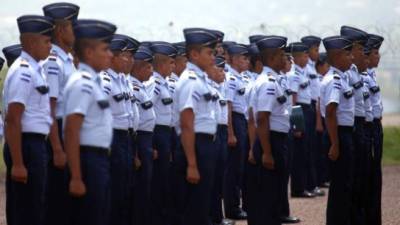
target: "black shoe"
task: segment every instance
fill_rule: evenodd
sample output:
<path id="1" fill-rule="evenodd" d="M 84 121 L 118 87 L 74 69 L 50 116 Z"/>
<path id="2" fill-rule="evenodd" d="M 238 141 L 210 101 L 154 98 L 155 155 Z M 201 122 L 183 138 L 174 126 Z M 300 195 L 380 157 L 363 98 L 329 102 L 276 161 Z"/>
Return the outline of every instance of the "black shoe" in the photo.
<path id="1" fill-rule="evenodd" d="M 290 195 L 294 198 L 314 198 L 315 196 L 315 194 L 307 191 L 305 191 L 301 193 L 293 193 Z"/>
<path id="2" fill-rule="evenodd" d="M 322 190 L 317 187 L 317 188 L 314 189 L 312 193 L 316 196 L 319 197 L 325 196 L 325 191 Z"/>
<path id="3" fill-rule="evenodd" d="M 302 221 L 298 218 L 296 217 L 288 216 L 286 217 L 281 217 L 280 220 L 281 218 L 281 223 L 286 224 L 293 224 L 301 222 Z"/>
<path id="4" fill-rule="evenodd" d="M 329 182 L 325 182 L 319 185 L 317 186 L 320 188 L 329 188 Z"/>
<path id="5" fill-rule="evenodd" d="M 226 218 L 236 220 L 246 220 L 247 218 L 247 213 L 244 211 L 240 209 L 237 213 L 233 214 L 228 214 L 226 217 Z"/>

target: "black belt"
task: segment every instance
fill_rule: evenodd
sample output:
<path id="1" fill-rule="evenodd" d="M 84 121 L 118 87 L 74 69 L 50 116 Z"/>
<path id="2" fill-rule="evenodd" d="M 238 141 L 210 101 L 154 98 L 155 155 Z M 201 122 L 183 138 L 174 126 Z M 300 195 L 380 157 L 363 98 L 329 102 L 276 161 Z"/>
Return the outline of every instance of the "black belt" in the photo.
<path id="1" fill-rule="evenodd" d="M 361 123 L 362 124 L 366 122 L 365 119 L 365 117 L 363 117 L 355 116 L 355 123 Z"/>
<path id="2" fill-rule="evenodd" d="M 153 132 L 151 131 L 146 131 L 138 130 L 136 133 L 139 135 L 150 135 L 151 134 L 152 136 Z"/>
<path id="3" fill-rule="evenodd" d="M 129 130 L 117 129 L 113 129 L 114 134 L 124 136 L 128 136 L 129 134 Z"/>
<path id="4" fill-rule="evenodd" d="M 170 132 L 172 129 L 170 126 L 164 125 L 155 125 L 154 131 L 158 130 L 162 131 L 166 131 Z"/>
<path id="5" fill-rule="evenodd" d="M 304 103 L 298 103 L 300 102 L 296 103 L 296 105 L 301 106 L 302 108 L 305 107 L 303 108 L 308 108 L 312 105 Z"/>
<path id="6" fill-rule="evenodd" d="M 353 132 L 353 128 L 354 130 L 353 126 L 338 126 L 338 130 L 340 131 L 349 132 Z"/>
<path id="7" fill-rule="evenodd" d="M 48 139 L 47 138 L 47 135 L 38 133 L 28 132 L 23 132 L 22 135 L 22 137 L 31 138 L 39 139 L 44 140 Z"/>
<path id="8" fill-rule="evenodd" d="M 215 134 L 199 133 L 195 133 L 195 137 L 201 139 L 205 139 L 213 141 L 215 141 L 216 137 L 216 135 Z"/>
<path id="9" fill-rule="evenodd" d="M 245 115 L 242 113 L 232 111 L 232 115 L 239 116 L 245 118 Z"/>
<path id="10" fill-rule="evenodd" d="M 109 156 L 110 154 L 110 150 L 106 148 L 90 146 L 86 146 L 82 145 L 80 147 L 80 151 L 83 152 L 90 152 L 95 153 L 100 155 Z"/>
<path id="11" fill-rule="evenodd" d="M 129 128 L 128 130 L 129 134 L 130 135 L 134 137 L 137 135 L 133 128 Z"/>
<path id="12" fill-rule="evenodd" d="M 381 121 L 381 119 L 379 118 L 375 118 L 374 117 L 373 122 L 378 123 L 382 122 Z"/>
<path id="13" fill-rule="evenodd" d="M 270 135 L 273 135 L 279 137 L 287 137 L 288 135 L 288 133 L 281 132 L 275 131 L 270 130 Z"/>

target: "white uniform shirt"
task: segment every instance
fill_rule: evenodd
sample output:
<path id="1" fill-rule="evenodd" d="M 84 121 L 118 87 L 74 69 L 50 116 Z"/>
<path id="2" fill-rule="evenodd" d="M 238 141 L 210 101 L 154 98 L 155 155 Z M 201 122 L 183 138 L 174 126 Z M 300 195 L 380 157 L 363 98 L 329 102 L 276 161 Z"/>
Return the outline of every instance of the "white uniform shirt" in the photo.
<path id="1" fill-rule="evenodd" d="M 138 129 L 136 130 L 151 132 L 153 132 L 155 124 L 156 118 L 152 101 L 150 96 L 143 83 L 138 80 L 137 78 L 133 77 L 131 79 L 133 87 L 134 92 L 133 93 L 135 97 L 137 106 L 139 111 L 140 121 L 139 119 Z"/>
<path id="2" fill-rule="evenodd" d="M 63 95 L 62 97 L 63 90 L 68 79 L 72 73 L 76 72 L 75 66 L 73 62 L 73 56 L 69 53 L 67 53 L 57 45 L 53 45 L 51 52 L 49 56 L 45 61 L 41 62 L 44 72 L 47 76 L 47 80 L 49 84 L 49 89 L 50 87 L 49 94 L 50 98 L 56 98 L 57 100 L 56 114 L 56 118 L 63 118 Z"/>
<path id="3" fill-rule="evenodd" d="M 228 111 L 226 95 L 226 83 L 224 82 L 218 84 L 212 80 L 211 84 L 214 89 L 215 94 L 214 92 L 213 100 L 216 101 L 215 107 L 216 109 L 216 113 L 217 123 L 220 125 L 227 125 L 228 123 Z"/>
<path id="4" fill-rule="evenodd" d="M 129 107 L 130 117 L 130 123 L 129 128 L 133 128 L 134 131 L 138 131 L 137 130 L 139 126 L 140 115 L 139 114 L 139 110 L 138 106 L 136 102 L 137 100 L 134 94 L 133 81 L 134 77 L 129 74 L 127 75 L 125 75 L 125 80 L 124 80 L 129 96 L 130 104 L 126 105 Z"/>
<path id="5" fill-rule="evenodd" d="M 318 75 L 315 66 L 315 62 L 310 59 L 306 67 L 306 72 L 308 77 L 310 81 L 310 85 L 311 99 L 317 101 L 319 97 L 320 90 L 320 79 L 318 79 Z"/>
<path id="6" fill-rule="evenodd" d="M 107 96 L 102 89 L 102 81 L 99 74 L 96 72 L 89 66 L 83 63 L 80 63 L 77 73 L 72 74 L 67 83 L 63 94 L 64 98 L 64 121 L 66 116 L 73 114 L 80 114 L 84 116 L 84 118 L 80 132 L 80 145 L 106 148 L 110 147 L 112 139 L 112 113 L 109 104 L 108 96 Z"/>
<path id="7" fill-rule="evenodd" d="M 368 74 L 367 72 L 363 72 L 361 75 L 363 83 L 364 83 L 363 90 L 364 105 L 365 115 L 365 120 L 368 122 L 372 122 L 374 118 L 373 115 L 372 111 L 371 96 L 370 88 L 373 84 L 373 80 L 372 79 Z"/>
<path id="8" fill-rule="evenodd" d="M 289 112 L 287 107 L 285 103 L 287 102 L 287 98 L 284 93 L 284 91 L 278 83 L 276 79 L 277 79 L 278 74 L 270 68 L 265 66 L 262 73 L 260 74 L 255 82 L 254 91 L 253 89 L 251 100 L 251 107 L 252 105 L 255 120 L 256 120 L 258 112 L 270 112 L 270 130 L 278 132 L 288 133 L 290 128 L 289 117 Z"/>
<path id="9" fill-rule="evenodd" d="M 113 120 L 113 129 L 128 130 L 130 123 L 130 116 L 127 105 L 129 102 L 127 101 L 129 97 L 127 93 L 123 82 L 124 76 L 123 74 L 117 74 L 113 69 L 109 69 L 106 71 L 101 71 L 100 76 L 103 82 L 103 90 L 109 98 L 110 106 L 112 112 Z"/>
<path id="10" fill-rule="evenodd" d="M 291 114 L 292 108 L 292 100 L 291 96 L 293 93 L 289 86 L 288 79 L 288 75 L 291 73 L 289 72 L 286 74 L 282 74 L 282 73 L 277 76 L 277 81 L 281 88 L 284 92 L 285 97 L 286 95 L 287 101 L 283 104 L 285 104 L 289 112 L 289 116 Z"/>
<path id="11" fill-rule="evenodd" d="M 305 68 L 302 68 L 296 65 L 294 67 L 294 72 L 291 72 L 288 77 L 289 85 L 290 89 L 295 93 L 297 93 L 297 103 L 307 104 L 311 104 L 311 94 L 310 81 L 306 73 L 306 72 Z"/>
<path id="12" fill-rule="evenodd" d="M 48 84 L 46 80 L 46 77 L 37 61 L 24 51 L 22 51 L 20 57 L 18 57 L 9 69 L 6 76 L 4 83 L 3 95 L 4 115 L 6 116 L 8 109 L 8 105 L 12 103 L 20 103 L 24 105 L 25 109 L 21 117 L 22 132 L 30 132 L 43 134 L 47 135 L 50 131 L 50 127 L 53 121 L 50 113 L 49 90 Z"/>
<path id="13" fill-rule="evenodd" d="M 368 69 L 367 72 L 372 79 L 371 86 L 370 85 L 371 97 L 372 110 L 374 118 L 375 119 L 379 119 L 382 117 L 383 111 L 383 106 L 381 96 L 380 88 L 377 82 L 376 74 L 375 69 Z"/>
<path id="14" fill-rule="evenodd" d="M 360 117 L 365 117 L 364 101 L 363 94 L 363 82 L 356 66 L 353 64 L 350 69 L 346 72 L 347 76 L 349 76 L 349 85 L 353 88 L 354 92 L 355 110 L 355 116 Z"/>
<path id="15" fill-rule="evenodd" d="M 247 76 L 243 74 L 239 74 L 236 70 L 232 68 L 231 70 L 232 71 L 227 73 L 227 87 L 228 87 L 226 96 L 228 101 L 233 103 L 232 104 L 232 111 L 237 113 L 244 114 L 244 115 L 247 113 L 248 109 L 247 94 L 248 96 L 249 90 L 250 78 Z"/>
<path id="16" fill-rule="evenodd" d="M 180 122 L 179 118 L 182 111 L 186 109 L 192 109 L 194 113 L 194 133 L 204 133 L 213 135 L 216 133 L 217 123 L 215 109 L 215 102 L 212 101 L 212 87 L 208 83 L 207 79 L 207 74 L 197 66 L 189 62 L 188 62 L 186 68 L 176 85 L 175 96 L 176 103 L 174 106 L 174 118 L 175 128 L 178 136 L 181 132 Z"/>
<path id="17" fill-rule="evenodd" d="M 169 88 L 167 80 L 158 73 L 154 72 L 152 77 L 145 83 L 146 88 L 151 97 L 156 117 L 156 124 L 158 125 L 171 126 L 173 108 L 172 107 L 173 100 Z"/>
<path id="18" fill-rule="evenodd" d="M 354 126 L 354 105 L 353 88 L 349 86 L 349 80 L 348 76 L 344 73 L 333 67 L 331 67 L 329 72 L 325 75 L 321 84 L 321 89 L 320 104 L 321 114 L 324 118 L 326 114 L 326 107 L 331 103 L 336 103 L 338 104 L 336 113 L 338 125 L 343 126 Z"/>

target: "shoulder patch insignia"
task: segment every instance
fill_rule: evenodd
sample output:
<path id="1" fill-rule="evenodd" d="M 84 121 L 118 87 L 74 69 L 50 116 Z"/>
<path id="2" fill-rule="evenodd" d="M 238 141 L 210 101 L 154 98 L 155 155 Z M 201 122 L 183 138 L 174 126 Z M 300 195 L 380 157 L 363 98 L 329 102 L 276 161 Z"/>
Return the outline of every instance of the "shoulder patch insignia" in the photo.
<path id="1" fill-rule="evenodd" d="M 82 78 L 89 80 L 93 79 L 92 78 L 92 76 L 88 73 L 82 73 Z"/>

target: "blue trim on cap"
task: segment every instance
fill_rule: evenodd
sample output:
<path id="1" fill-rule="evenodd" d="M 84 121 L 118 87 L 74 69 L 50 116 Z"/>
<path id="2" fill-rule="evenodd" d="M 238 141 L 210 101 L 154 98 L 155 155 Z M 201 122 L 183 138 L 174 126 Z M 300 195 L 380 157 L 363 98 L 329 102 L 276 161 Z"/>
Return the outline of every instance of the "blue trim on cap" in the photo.
<path id="1" fill-rule="evenodd" d="M 76 20 L 78 16 L 80 7 L 74 4 L 70 3 L 63 2 L 61 3 L 55 3 L 44 6 L 43 9 L 44 15 L 54 19 L 71 20 Z"/>

